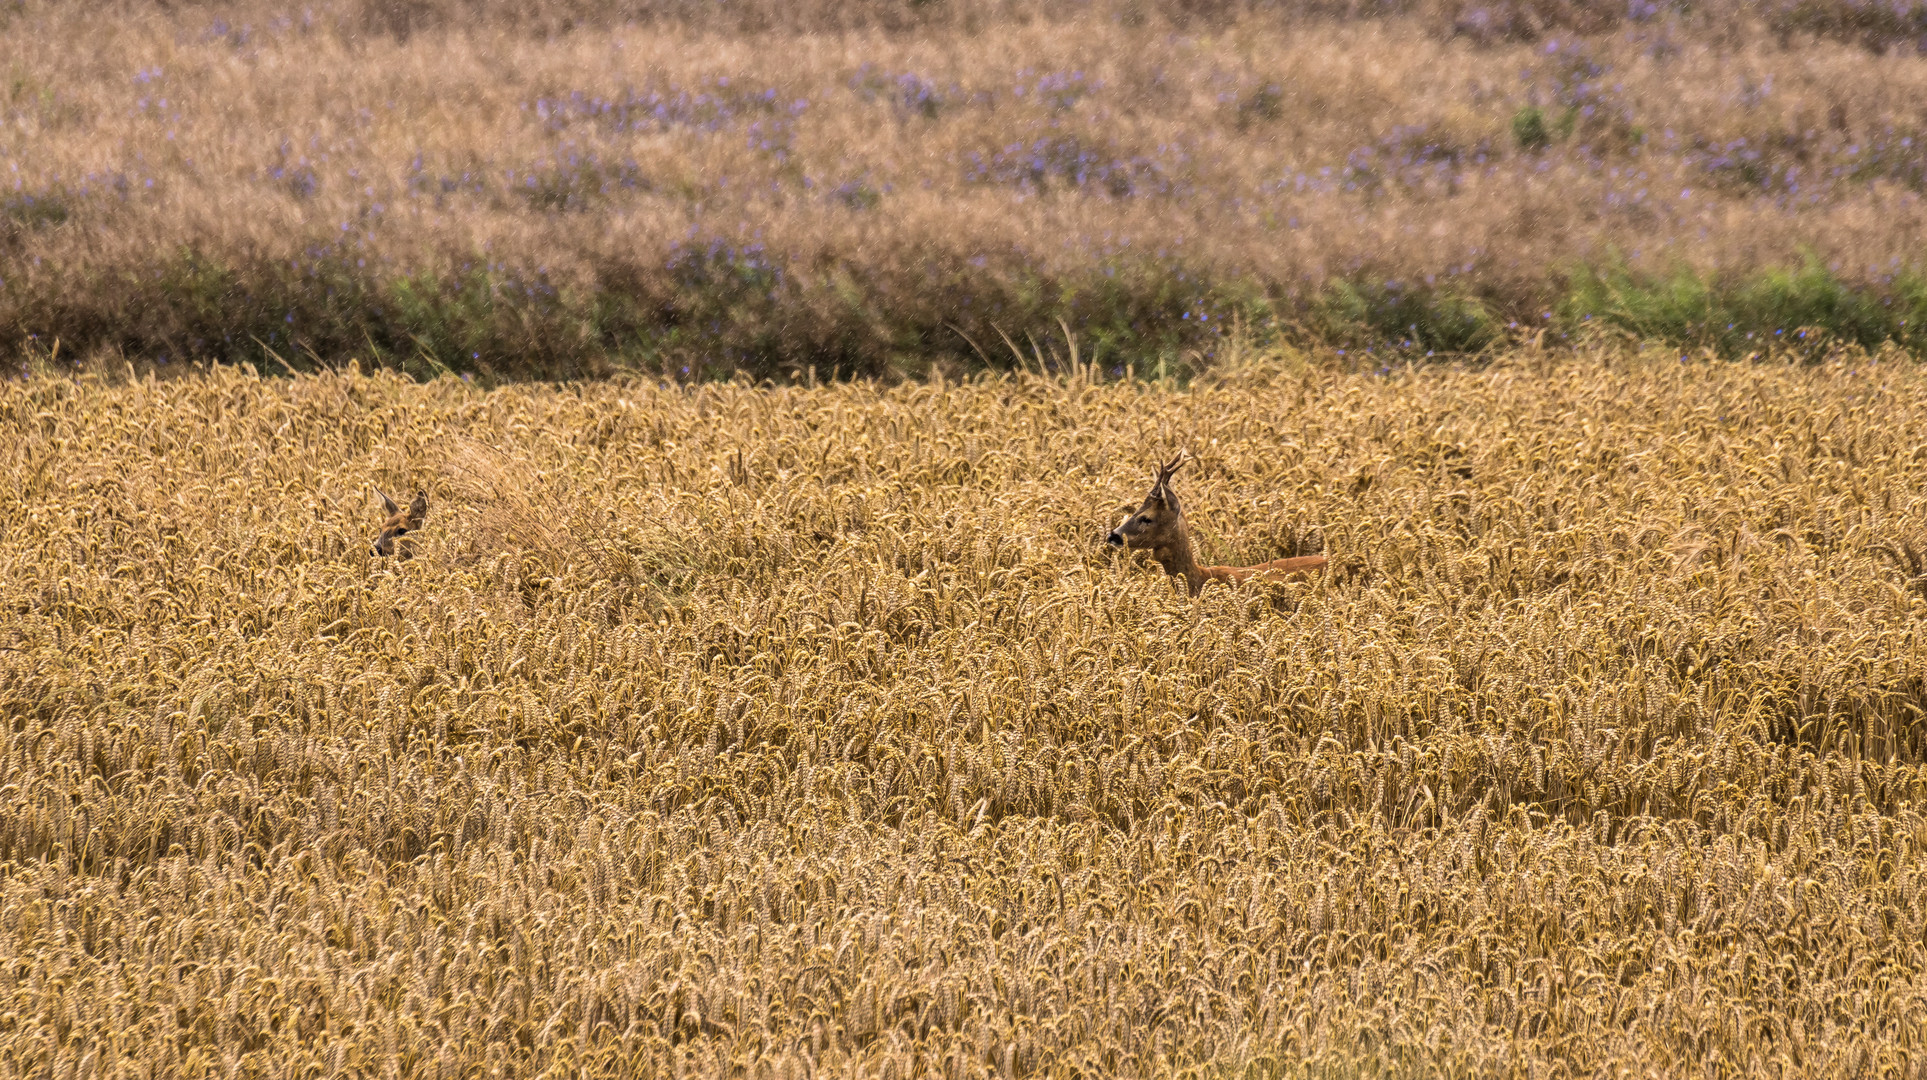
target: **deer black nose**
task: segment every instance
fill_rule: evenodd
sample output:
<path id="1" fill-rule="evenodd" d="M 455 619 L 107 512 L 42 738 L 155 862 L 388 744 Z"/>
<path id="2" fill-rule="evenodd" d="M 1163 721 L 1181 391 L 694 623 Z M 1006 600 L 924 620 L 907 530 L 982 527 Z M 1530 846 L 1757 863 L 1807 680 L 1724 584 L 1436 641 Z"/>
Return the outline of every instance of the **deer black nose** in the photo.
<path id="1" fill-rule="evenodd" d="M 1124 538 L 1120 532 L 1113 530 L 1106 538 L 1106 543 L 1111 546 L 1118 547 L 1124 546 L 1125 542 Z"/>

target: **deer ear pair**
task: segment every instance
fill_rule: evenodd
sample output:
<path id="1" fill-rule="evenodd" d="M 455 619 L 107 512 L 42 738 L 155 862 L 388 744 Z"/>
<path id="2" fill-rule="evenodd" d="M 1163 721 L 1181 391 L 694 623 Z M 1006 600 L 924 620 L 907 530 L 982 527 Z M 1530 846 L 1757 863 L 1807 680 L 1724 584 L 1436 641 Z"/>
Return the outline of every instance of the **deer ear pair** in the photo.
<path id="1" fill-rule="evenodd" d="M 386 556 L 397 552 L 396 539 L 421 526 L 425 520 L 428 504 L 425 491 L 419 491 L 406 511 L 402 510 L 393 499 L 379 489 L 375 489 L 382 502 L 388 516 L 370 552 L 376 556 Z M 404 547 L 399 553 L 402 558 L 409 558 L 409 553 Z"/>
<path id="2" fill-rule="evenodd" d="M 419 520 L 424 518 L 427 510 L 427 501 L 425 491 L 418 491 L 408 510 L 409 517 Z M 385 513 L 392 517 L 401 513 L 401 509 L 391 497 L 377 488 L 376 492 L 382 501 Z"/>

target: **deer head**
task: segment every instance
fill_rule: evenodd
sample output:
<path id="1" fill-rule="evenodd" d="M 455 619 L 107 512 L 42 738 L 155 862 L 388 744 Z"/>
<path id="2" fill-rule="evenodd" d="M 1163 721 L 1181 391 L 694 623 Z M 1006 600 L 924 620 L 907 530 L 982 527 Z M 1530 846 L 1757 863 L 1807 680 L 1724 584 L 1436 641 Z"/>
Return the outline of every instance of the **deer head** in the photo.
<path id="1" fill-rule="evenodd" d="M 376 488 L 388 516 L 372 546 L 372 555 L 381 557 L 397 554 L 397 540 L 412 531 L 420 528 L 424 522 L 428 508 L 425 491 L 418 492 L 413 501 L 404 511 L 387 495 Z M 399 546 L 399 558 L 406 559 L 413 556 L 405 539 Z"/>
<path id="2" fill-rule="evenodd" d="M 1179 499 L 1169 485 L 1170 478 L 1188 460 L 1181 450 L 1178 455 L 1167 462 L 1160 464 L 1154 484 L 1139 508 L 1109 533 L 1106 541 L 1110 546 L 1149 550 L 1162 561 L 1161 551 L 1174 551 L 1181 546 L 1189 554 L 1188 536 Z"/>
<path id="3" fill-rule="evenodd" d="M 1234 585 L 1254 580 L 1265 581 L 1302 580 L 1323 569 L 1328 561 L 1323 555 L 1289 557 L 1249 566 L 1209 566 L 1200 564 L 1194 555 L 1181 505 L 1170 483 L 1171 477 L 1188 459 L 1182 451 L 1175 457 L 1160 465 L 1154 485 L 1140 507 L 1109 533 L 1106 541 L 1113 546 L 1148 551 L 1177 585 L 1196 598 L 1206 583 L 1214 581 Z"/>

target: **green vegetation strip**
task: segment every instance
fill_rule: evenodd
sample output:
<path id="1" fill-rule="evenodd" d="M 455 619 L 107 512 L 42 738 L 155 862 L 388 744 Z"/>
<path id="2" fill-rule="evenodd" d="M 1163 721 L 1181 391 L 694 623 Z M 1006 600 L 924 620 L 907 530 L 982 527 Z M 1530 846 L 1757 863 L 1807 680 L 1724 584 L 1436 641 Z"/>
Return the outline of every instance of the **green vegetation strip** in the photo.
<path id="1" fill-rule="evenodd" d="M 1619 263 L 1573 267 L 1540 294 L 1509 296 L 1383 280 L 1333 280 L 1308 300 L 1279 300 L 1256 281 L 1215 282 L 1171 265 L 1102 266 L 1080 276 L 957 274 L 948 287 L 977 296 L 995 317 L 970 317 L 925 298 L 908 317 L 893 318 L 886 291 L 852 268 L 811 278 L 787 274 L 764 254 L 714 244 L 672 254 L 667 289 L 572 288 L 553 286 L 544 275 L 473 269 L 382 277 L 336 260 L 297 273 L 280 264 L 232 265 L 184 250 L 164 265 L 125 273 L 119 289 L 47 296 L 31 313 L 15 308 L 15 342 L 43 360 L 58 340 L 67 357 L 104 354 L 165 363 L 199 358 L 310 370 L 356 355 L 424 377 L 450 372 L 513 380 L 599 377 L 625 371 L 686 378 L 859 375 L 922 376 L 932 371 L 1067 365 L 1066 327 L 1087 359 L 1114 375 L 1197 373 L 1217 363 L 1230 332 L 1386 363 L 1483 356 L 1513 341 L 1576 345 L 1604 337 L 1658 343 L 1722 356 L 1822 355 L 1831 346 L 1927 348 L 1927 275 L 1905 271 L 1879 287 L 1851 284 L 1815 260 L 1750 274 L 1638 273 Z M 643 280 L 615 266 L 612 278 Z"/>

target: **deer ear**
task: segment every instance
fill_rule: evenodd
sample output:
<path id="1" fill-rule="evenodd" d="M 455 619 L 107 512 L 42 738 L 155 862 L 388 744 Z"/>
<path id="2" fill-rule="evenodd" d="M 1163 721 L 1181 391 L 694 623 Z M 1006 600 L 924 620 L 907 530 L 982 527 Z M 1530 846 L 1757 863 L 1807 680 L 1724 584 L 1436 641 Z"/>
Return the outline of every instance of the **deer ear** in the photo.
<path id="1" fill-rule="evenodd" d="M 384 512 L 391 516 L 400 512 L 400 509 L 394 501 L 384 492 L 377 488 L 376 492 L 380 498 L 384 508 Z"/>
<path id="2" fill-rule="evenodd" d="M 428 503 L 425 491 L 419 491 L 409 507 L 409 516 L 418 523 L 424 519 L 428 509 Z"/>

